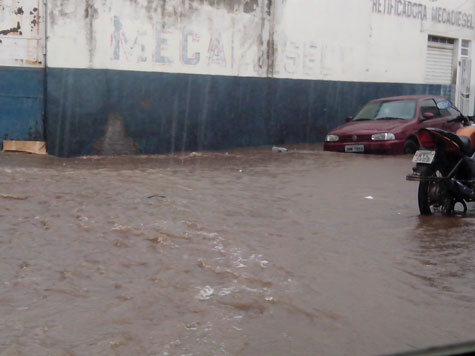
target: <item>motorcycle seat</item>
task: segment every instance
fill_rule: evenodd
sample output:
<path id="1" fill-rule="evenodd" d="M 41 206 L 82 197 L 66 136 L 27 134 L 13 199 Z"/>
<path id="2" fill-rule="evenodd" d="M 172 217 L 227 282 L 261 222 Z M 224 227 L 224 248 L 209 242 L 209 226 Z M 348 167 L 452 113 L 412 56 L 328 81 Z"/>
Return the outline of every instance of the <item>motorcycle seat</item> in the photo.
<path id="1" fill-rule="evenodd" d="M 456 133 L 459 136 L 464 136 L 469 138 L 471 142 L 471 146 L 474 151 L 475 151 L 475 126 L 465 126 L 465 127 L 458 129 Z"/>
<path id="2" fill-rule="evenodd" d="M 443 135 L 449 138 L 457 144 L 462 152 L 466 155 L 470 157 L 474 152 L 471 141 L 468 137 L 464 136 L 460 136 L 450 132 L 444 132 Z"/>

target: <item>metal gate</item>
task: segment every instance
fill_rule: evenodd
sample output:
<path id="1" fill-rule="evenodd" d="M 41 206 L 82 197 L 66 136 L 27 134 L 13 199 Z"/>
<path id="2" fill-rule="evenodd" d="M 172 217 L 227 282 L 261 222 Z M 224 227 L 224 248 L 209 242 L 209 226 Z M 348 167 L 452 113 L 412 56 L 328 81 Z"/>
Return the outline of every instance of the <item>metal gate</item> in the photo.
<path id="1" fill-rule="evenodd" d="M 453 38 L 451 39 L 433 36 L 429 36 L 428 45 L 426 55 L 426 59 L 425 82 L 429 84 L 438 84 L 449 85 L 453 84 L 453 66 L 454 44 Z"/>

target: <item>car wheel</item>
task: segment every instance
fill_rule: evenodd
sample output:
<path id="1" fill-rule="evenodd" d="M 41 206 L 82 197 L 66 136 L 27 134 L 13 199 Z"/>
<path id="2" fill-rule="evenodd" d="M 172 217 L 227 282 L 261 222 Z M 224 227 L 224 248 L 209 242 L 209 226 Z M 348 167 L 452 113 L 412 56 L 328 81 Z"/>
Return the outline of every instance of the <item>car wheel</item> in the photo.
<path id="1" fill-rule="evenodd" d="M 404 143 L 404 154 L 414 154 L 418 149 L 418 145 L 414 140 L 410 139 Z"/>

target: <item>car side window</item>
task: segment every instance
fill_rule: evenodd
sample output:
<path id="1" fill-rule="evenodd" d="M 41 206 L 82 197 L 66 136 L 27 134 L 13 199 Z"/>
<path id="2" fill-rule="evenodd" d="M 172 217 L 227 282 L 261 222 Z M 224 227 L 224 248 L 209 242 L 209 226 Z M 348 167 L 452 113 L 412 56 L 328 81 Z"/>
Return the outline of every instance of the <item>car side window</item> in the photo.
<path id="1" fill-rule="evenodd" d="M 447 100 L 443 99 L 438 101 L 438 106 L 442 116 L 444 117 L 451 116 L 457 116 L 458 114 L 457 110 L 454 109 L 452 103 Z"/>
<path id="2" fill-rule="evenodd" d="M 420 108 L 421 113 L 421 117 L 426 113 L 431 113 L 435 116 L 433 117 L 436 118 L 441 117 L 441 114 L 434 100 L 432 99 L 426 99 L 428 100 L 424 100 L 421 104 L 421 110 Z"/>
<path id="3" fill-rule="evenodd" d="M 458 116 L 459 114 L 460 113 L 456 110 L 452 108 L 449 108 L 448 110 L 447 108 L 448 114 L 447 116 Z"/>

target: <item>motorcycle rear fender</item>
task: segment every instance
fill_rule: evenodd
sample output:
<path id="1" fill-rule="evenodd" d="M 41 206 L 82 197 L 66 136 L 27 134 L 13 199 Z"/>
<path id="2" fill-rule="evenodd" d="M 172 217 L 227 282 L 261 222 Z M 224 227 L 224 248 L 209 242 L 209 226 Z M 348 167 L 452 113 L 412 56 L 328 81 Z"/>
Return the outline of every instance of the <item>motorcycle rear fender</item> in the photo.
<path id="1" fill-rule="evenodd" d="M 429 164 L 417 163 L 415 167 L 412 168 L 413 172 L 420 175 L 421 174 L 431 166 L 431 164 Z"/>

